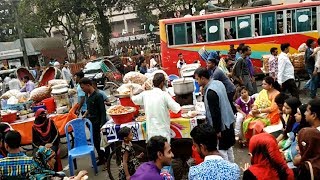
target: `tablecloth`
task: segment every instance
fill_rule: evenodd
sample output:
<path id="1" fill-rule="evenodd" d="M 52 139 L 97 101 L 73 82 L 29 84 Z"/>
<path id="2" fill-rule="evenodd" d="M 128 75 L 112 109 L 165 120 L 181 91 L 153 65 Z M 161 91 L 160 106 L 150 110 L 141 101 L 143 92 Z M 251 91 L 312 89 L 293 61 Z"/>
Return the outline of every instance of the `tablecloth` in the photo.
<path id="1" fill-rule="evenodd" d="M 15 130 L 19 132 L 22 138 L 21 143 L 23 145 L 27 145 L 32 144 L 32 127 L 34 123 L 35 118 L 33 117 L 34 118 L 29 118 L 25 120 L 22 121 L 20 120 L 14 122 L 9 125 Z M 65 131 L 64 128 L 66 124 L 66 123 L 70 121 L 70 118 L 69 120 L 66 118 L 61 119 L 57 119 L 53 118 L 54 122 L 58 129 L 60 136 L 65 135 Z M 53 117 L 57 115 L 58 114 L 53 114 L 49 116 L 52 117 Z"/>
<path id="2" fill-rule="evenodd" d="M 143 122 L 132 122 L 119 125 L 117 125 L 113 123 L 106 123 L 102 128 L 102 132 L 105 136 L 108 142 L 109 143 L 119 141 L 118 131 L 123 127 L 128 127 L 132 130 L 133 134 L 133 141 L 147 140 L 146 133 L 146 123 L 145 121 Z M 170 124 L 171 132 L 171 137 L 174 138 L 191 138 L 190 135 L 191 130 L 196 126 L 197 126 L 197 120 L 194 118 L 174 118 L 176 119 L 171 119 L 171 126 Z"/>

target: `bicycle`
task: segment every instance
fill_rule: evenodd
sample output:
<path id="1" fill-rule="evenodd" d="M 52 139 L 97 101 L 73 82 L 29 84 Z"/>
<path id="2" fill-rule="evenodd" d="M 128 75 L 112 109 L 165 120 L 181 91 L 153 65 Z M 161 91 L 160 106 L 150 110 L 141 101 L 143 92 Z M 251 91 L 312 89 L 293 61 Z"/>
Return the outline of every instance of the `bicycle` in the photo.
<path id="1" fill-rule="evenodd" d="M 121 164 L 121 144 L 117 146 L 110 154 L 107 161 L 107 171 L 110 179 L 113 180 L 118 180 L 119 174 L 119 167 Z M 143 152 L 145 155 L 140 159 L 140 163 L 148 161 L 146 160 L 146 149 L 137 144 L 137 142 L 132 142 L 133 146 L 134 151 L 135 149 L 135 154 L 138 155 Z M 120 142 L 116 142 L 116 144 L 122 143 Z"/>

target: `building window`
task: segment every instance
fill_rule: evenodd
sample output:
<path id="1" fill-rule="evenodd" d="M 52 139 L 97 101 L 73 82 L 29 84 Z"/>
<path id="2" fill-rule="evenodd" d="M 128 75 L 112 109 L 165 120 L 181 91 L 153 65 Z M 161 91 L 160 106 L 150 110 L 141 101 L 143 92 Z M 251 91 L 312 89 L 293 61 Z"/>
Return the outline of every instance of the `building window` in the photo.
<path id="1" fill-rule="evenodd" d="M 220 20 L 208 20 L 207 23 L 208 40 L 210 42 L 214 41 L 218 41 L 221 40 L 220 29 Z"/>
<path id="2" fill-rule="evenodd" d="M 247 15 L 249 16 L 246 16 L 238 17 L 237 20 L 238 38 L 243 38 L 252 37 L 251 28 L 251 16 Z"/>
<path id="3" fill-rule="evenodd" d="M 276 21 L 276 17 L 274 12 L 269 12 L 271 13 L 264 13 L 261 15 L 262 23 L 262 35 L 269 35 L 276 34 L 276 26 L 275 28 Z"/>

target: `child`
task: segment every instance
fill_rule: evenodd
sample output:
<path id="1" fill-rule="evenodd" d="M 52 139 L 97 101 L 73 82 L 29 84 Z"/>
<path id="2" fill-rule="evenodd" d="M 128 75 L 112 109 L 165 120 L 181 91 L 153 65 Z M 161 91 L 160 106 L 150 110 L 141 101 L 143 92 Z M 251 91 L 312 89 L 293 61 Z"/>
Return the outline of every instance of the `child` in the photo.
<path id="1" fill-rule="evenodd" d="M 244 119 L 249 113 L 251 110 L 254 100 L 253 98 L 249 96 L 249 92 L 247 88 L 244 86 L 243 86 L 239 88 L 240 93 L 240 97 L 235 101 L 235 105 L 237 109 L 236 117 L 235 134 L 237 140 L 241 139 L 242 135 L 242 123 Z"/>
<path id="2" fill-rule="evenodd" d="M 132 146 L 132 144 L 131 142 L 133 138 L 133 134 L 130 128 L 128 127 L 122 127 L 118 133 L 121 138 L 123 138 L 122 146 L 121 151 L 121 158 L 122 156 L 121 164 L 119 168 L 119 180 L 129 180 L 131 176 L 135 173 L 136 169 L 139 167 L 140 163 L 138 159 L 140 157 L 136 157 L 135 152 Z M 141 156 L 142 156 L 142 154 L 138 155 Z"/>

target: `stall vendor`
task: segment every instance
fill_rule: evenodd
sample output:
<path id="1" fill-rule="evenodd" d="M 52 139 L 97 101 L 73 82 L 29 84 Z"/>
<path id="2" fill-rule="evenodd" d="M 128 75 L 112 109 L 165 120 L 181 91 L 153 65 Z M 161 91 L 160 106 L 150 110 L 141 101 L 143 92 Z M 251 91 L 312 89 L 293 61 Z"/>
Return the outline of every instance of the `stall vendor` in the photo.
<path id="1" fill-rule="evenodd" d="M 146 117 L 147 140 L 154 136 L 160 135 L 166 137 L 170 143 L 171 136 L 170 135 L 171 130 L 170 129 L 170 121 L 169 110 L 177 114 L 181 109 L 180 105 L 176 102 L 173 99 L 167 92 L 163 91 L 165 84 L 165 77 L 163 73 L 157 73 L 154 75 L 153 82 L 154 88 L 151 90 L 145 91 L 138 95 L 131 97 L 132 101 L 137 105 L 144 105 Z"/>
<path id="2" fill-rule="evenodd" d="M 19 91 L 22 92 L 26 92 L 30 93 L 31 91 L 35 89 L 35 84 L 31 81 L 29 76 L 24 76 L 23 81 L 25 84 L 25 86 Z"/>

